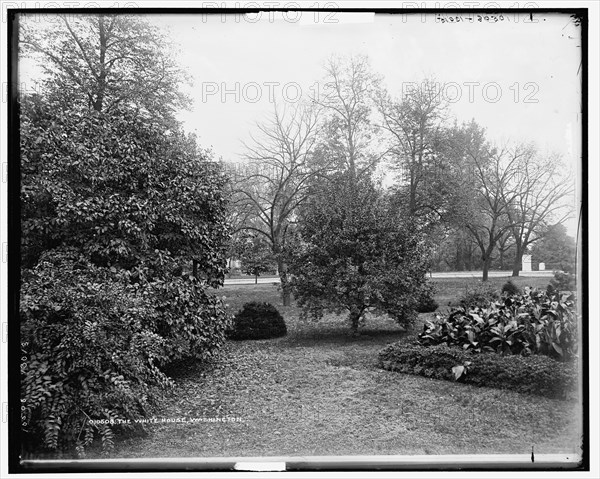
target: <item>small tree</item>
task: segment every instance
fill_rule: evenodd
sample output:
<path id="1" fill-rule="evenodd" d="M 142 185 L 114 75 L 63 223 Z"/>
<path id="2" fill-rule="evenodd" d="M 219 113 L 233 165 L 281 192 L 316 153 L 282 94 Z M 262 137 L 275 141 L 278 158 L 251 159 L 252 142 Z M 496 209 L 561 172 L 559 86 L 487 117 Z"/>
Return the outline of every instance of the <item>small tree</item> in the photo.
<path id="1" fill-rule="evenodd" d="M 242 263 L 241 268 L 243 273 L 254 276 L 256 285 L 259 275 L 276 269 L 276 264 L 270 247 L 266 240 L 257 234 L 247 234 L 238 240 L 237 249 L 237 254 Z"/>
<path id="2" fill-rule="evenodd" d="M 320 318 L 325 311 L 340 313 L 346 310 L 352 331 L 356 334 L 365 312 L 372 311 L 388 314 L 405 326 L 415 317 L 419 299 L 426 288 L 426 274 L 429 264 L 429 250 L 417 223 L 408 224 L 396 205 L 387 197 L 377 190 L 369 179 L 358 180 L 347 174 L 333 179 L 326 188 L 313 196 L 301 211 L 298 234 L 298 243 L 292 255 L 291 266 L 293 290 L 304 317 Z"/>

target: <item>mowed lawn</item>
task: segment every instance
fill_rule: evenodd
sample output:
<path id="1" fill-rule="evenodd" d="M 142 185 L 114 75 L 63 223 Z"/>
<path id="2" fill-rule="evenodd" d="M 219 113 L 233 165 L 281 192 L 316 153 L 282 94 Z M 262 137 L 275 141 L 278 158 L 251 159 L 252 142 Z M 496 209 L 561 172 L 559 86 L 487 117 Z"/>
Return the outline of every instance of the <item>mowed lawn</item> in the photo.
<path id="1" fill-rule="evenodd" d="M 369 317 L 360 337 L 351 337 L 343 317 L 331 315 L 318 323 L 299 321 L 297 307 L 282 308 L 276 284 L 226 286 L 219 291 L 234 312 L 245 302 L 254 300 L 271 302 L 282 312 L 288 326 L 288 336 L 271 340 L 228 342 L 217 360 L 210 364 L 181 366 L 175 377 L 176 388 L 156 416 L 157 420 L 187 418 L 185 423 L 157 423 L 147 426 L 149 435 L 119 441 L 110 457 L 180 457 L 434 454 L 529 454 L 533 445 L 537 454 L 578 453 L 581 440 L 580 408 L 578 399 L 554 400 L 503 390 L 484 388 L 385 371 L 376 366 L 378 351 L 387 344 L 418 332 L 419 326 L 406 333 L 388 318 Z M 476 279 L 439 279 L 437 298 L 441 305 L 454 301 L 464 291 L 466 283 L 475 284 Z M 517 278 L 516 284 L 546 287 L 548 278 Z M 189 422 L 191 418 L 241 418 L 241 422 Z M 500 287 L 507 278 L 492 278 L 490 282 Z M 420 315 L 421 322 L 430 315 Z"/>

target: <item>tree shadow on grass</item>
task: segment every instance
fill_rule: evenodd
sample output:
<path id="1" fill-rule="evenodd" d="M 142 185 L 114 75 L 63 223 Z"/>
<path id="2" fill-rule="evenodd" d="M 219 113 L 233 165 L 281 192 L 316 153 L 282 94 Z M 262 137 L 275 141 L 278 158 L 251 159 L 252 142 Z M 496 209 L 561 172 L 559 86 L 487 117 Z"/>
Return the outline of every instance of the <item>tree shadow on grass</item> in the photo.
<path id="1" fill-rule="evenodd" d="M 290 331 L 286 337 L 281 339 L 279 343 L 280 347 L 290 347 L 333 346 L 351 346 L 364 344 L 383 345 L 400 339 L 408 333 L 395 324 L 383 326 L 369 326 L 359 329 L 359 335 L 353 335 L 349 327 L 344 324 L 340 324 L 323 326 L 316 323 L 308 325 L 304 325 L 300 328 L 295 328 Z"/>

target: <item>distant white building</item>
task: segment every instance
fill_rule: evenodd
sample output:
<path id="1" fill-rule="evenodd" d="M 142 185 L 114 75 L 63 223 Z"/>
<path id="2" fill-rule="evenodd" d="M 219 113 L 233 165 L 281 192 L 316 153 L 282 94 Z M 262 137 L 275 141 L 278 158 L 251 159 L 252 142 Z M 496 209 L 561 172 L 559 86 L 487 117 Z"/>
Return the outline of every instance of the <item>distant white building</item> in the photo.
<path id="1" fill-rule="evenodd" d="M 522 261 L 522 271 L 525 272 L 531 272 L 532 270 L 532 255 L 528 254 L 523 254 Z"/>

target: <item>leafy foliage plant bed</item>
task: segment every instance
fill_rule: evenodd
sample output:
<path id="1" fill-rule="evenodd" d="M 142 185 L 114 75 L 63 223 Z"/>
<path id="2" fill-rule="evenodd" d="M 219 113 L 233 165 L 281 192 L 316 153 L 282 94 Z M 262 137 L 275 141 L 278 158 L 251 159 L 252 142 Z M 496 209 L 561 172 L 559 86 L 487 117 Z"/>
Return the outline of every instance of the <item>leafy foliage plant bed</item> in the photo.
<path id="1" fill-rule="evenodd" d="M 425 346 L 440 344 L 447 344 L 478 352 L 493 352 L 505 354 L 542 354 L 560 360 L 569 360 L 577 355 L 577 322 L 574 296 L 555 292 L 529 290 L 521 294 L 510 296 L 503 296 L 500 300 L 490 302 L 487 307 L 476 306 L 456 308 L 445 316 L 437 316 L 436 321 L 427 321 L 422 332 L 419 336 L 419 342 Z"/>
<path id="2" fill-rule="evenodd" d="M 474 305 L 456 308 L 447 315 L 437 317 L 435 321 L 427 321 L 417 340 L 411 343 L 396 343 L 388 346 L 380 353 L 379 363 L 384 369 L 439 379 L 455 380 L 480 386 L 487 386 L 556 398 L 565 398 L 575 389 L 577 382 L 577 357 L 575 300 L 573 296 L 550 291 L 527 290 L 521 293 L 511 295 L 505 294 L 498 301 L 489 301 L 487 306 Z"/>

